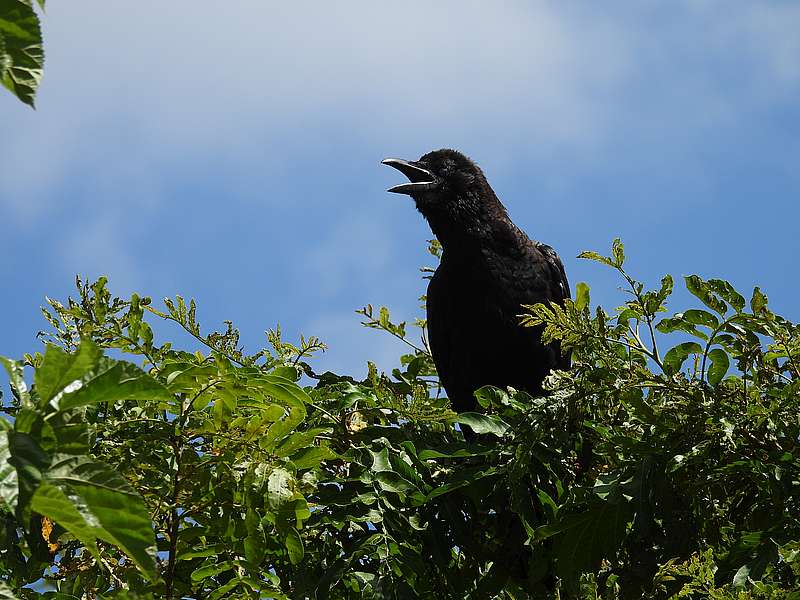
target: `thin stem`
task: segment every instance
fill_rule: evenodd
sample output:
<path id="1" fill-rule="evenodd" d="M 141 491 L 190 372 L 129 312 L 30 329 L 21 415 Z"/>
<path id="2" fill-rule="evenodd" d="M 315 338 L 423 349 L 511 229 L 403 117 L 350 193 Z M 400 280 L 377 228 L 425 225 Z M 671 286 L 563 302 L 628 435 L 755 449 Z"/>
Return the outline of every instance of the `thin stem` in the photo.
<path id="1" fill-rule="evenodd" d="M 409 341 L 403 336 L 400 335 L 381 324 L 380 322 L 370 317 L 367 318 L 371 318 L 371 323 L 362 323 L 365 325 L 369 326 L 373 328 L 377 327 L 378 328 L 389 333 L 412 348 L 418 352 L 431 356 L 430 352 L 416 345 Z"/>
<path id="2" fill-rule="evenodd" d="M 162 313 L 150 307 L 144 307 L 153 314 L 163 319 L 172 321 L 176 323 L 194 338 L 208 348 L 223 355 L 232 362 L 244 367 L 249 366 L 241 360 L 236 358 L 233 356 L 216 348 L 209 344 L 208 340 L 197 334 L 177 319 L 168 314 Z"/>
<path id="3" fill-rule="evenodd" d="M 634 280 L 620 267 L 620 271 L 631 288 L 632 293 L 633 293 L 642 309 L 642 313 L 649 330 L 652 346 L 652 350 L 651 357 L 663 371 L 663 365 L 658 348 L 655 332 L 653 325 L 653 315 L 648 312 L 647 311 L 642 295 L 636 288 Z M 641 343 L 641 339 L 637 340 Z"/>
<path id="4" fill-rule="evenodd" d="M 172 482 L 173 489 L 172 493 L 168 527 L 169 541 L 169 549 L 167 571 L 165 578 L 166 585 L 165 594 L 166 600 L 172 600 L 177 556 L 177 548 L 180 520 L 178 512 L 178 507 L 180 491 L 180 481 L 183 451 L 183 445 L 180 437 L 184 426 L 185 416 L 189 411 L 182 395 L 178 435 L 173 435 L 171 441 L 175 455 L 175 469 Z M 211 385 L 200 390 L 188 404 L 190 408 L 193 401 Z"/>

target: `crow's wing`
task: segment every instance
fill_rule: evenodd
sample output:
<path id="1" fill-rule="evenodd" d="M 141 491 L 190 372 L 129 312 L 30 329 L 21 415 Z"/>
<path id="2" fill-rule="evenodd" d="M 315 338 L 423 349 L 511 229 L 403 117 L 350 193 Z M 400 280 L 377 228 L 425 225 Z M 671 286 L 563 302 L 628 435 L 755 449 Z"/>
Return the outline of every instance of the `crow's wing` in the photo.
<path id="1" fill-rule="evenodd" d="M 541 382 L 551 368 L 569 368 L 569 357 L 562 356 L 558 344 L 542 345 L 540 328 L 523 328 L 520 323 L 521 305 L 562 301 L 570 293 L 562 263 L 552 248 L 526 241 L 510 253 L 485 249 L 481 260 L 456 263 L 444 259 L 429 283 L 427 299 L 428 334 L 435 365 L 442 383 L 456 411 L 475 410 L 474 391 L 484 385 L 511 386 L 539 394 Z"/>

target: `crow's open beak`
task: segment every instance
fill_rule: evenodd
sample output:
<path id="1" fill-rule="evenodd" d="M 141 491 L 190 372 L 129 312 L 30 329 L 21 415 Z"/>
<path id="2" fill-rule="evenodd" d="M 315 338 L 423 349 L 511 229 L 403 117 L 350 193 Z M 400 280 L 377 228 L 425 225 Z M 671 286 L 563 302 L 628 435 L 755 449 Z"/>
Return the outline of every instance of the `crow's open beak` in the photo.
<path id="1" fill-rule="evenodd" d="M 435 175 L 428 170 L 421 167 L 415 163 L 395 158 L 387 158 L 382 161 L 382 164 L 388 165 L 397 169 L 403 173 L 410 181 L 410 183 L 401 184 L 390 188 L 386 191 L 390 192 L 410 195 L 414 193 L 431 189 L 437 185 L 437 179 Z"/>

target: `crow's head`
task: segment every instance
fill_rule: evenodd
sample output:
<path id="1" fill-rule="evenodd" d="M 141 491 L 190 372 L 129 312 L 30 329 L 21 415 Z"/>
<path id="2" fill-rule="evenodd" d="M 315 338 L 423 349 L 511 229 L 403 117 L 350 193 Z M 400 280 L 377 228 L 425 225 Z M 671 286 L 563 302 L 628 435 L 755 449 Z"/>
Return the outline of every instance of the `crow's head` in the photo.
<path id="1" fill-rule="evenodd" d="M 428 221 L 435 234 L 442 239 L 443 230 L 473 230 L 490 220 L 505 214 L 505 210 L 488 184 L 482 171 L 474 162 L 460 152 L 448 148 L 427 153 L 415 162 L 392 158 L 387 158 L 381 162 L 400 170 L 411 181 L 389 188 L 389 192 L 411 195 L 418 209 Z"/>

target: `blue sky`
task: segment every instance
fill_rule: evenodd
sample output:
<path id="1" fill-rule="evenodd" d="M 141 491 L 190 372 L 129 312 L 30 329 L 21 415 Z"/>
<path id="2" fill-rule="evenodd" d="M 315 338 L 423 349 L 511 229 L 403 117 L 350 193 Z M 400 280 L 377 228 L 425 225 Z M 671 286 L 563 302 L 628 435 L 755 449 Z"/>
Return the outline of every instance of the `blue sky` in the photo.
<path id="1" fill-rule="evenodd" d="M 385 156 L 413 158 L 438 147 L 459 148 L 478 162 L 519 226 L 560 251 L 572 283 L 589 282 L 593 299 L 611 309 L 622 301 L 615 279 L 598 266 L 573 258 L 583 249 L 605 250 L 617 235 L 625 241 L 632 273 L 653 284 L 665 273 L 727 277 L 746 294 L 757 284 L 769 294 L 773 308 L 799 321 L 797 276 L 800 170 L 800 5 L 793 2 L 684 1 L 615 4 L 546 2 L 281 3 L 231 0 L 223 3 L 133 1 L 49 3 L 44 23 L 47 66 L 35 113 L 4 93 L 0 97 L 0 234 L 3 292 L 0 296 L 0 354 L 15 356 L 40 348 L 34 334 L 45 325 L 37 310 L 46 295 L 63 299 L 71 292 L 74 275 L 109 275 L 114 293 L 196 297 L 207 330 L 230 318 L 240 327 L 246 348 L 255 351 L 265 342 L 263 331 L 279 321 L 287 336 L 318 335 L 331 347 L 315 366 L 360 375 L 368 358 L 390 369 L 400 348 L 391 339 L 361 327 L 354 310 L 368 303 L 388 305 L 397 316 L 414 319 L 424 287 L 417 268 L 430 262 L 424 249 L 431 232 L 408 198 L 384 193 L 400 174 L 378 163 Z M 170 327 L 156 327 L 162 340 L 178 337 Z"/>

